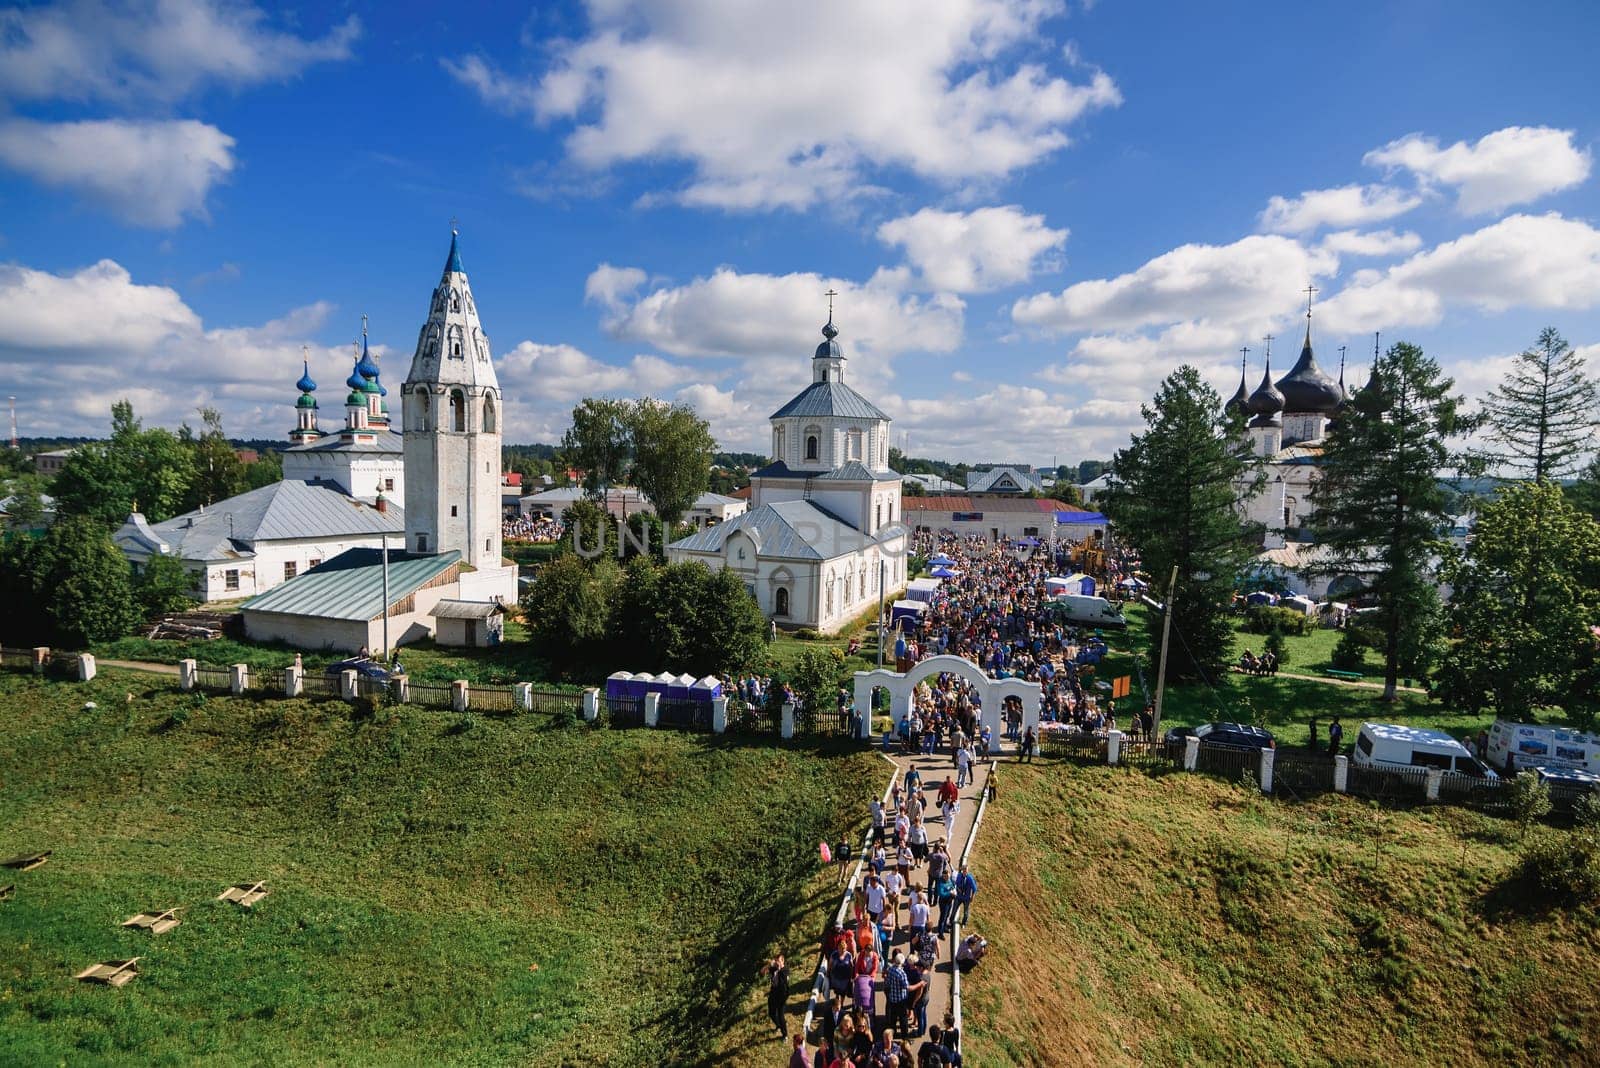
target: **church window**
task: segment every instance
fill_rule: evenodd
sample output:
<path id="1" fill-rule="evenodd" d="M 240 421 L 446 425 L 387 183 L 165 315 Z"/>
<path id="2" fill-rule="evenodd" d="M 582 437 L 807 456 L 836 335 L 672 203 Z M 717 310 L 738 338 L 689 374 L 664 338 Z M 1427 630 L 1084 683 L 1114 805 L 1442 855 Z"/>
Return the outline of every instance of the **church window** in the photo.
<path id="1" fill-rule="evenodd" d="M 295 578 L 297 573 L 297 562 L 293 561 L 286 561 L 283 566 L 283 577 L 285 581 Z"/>
<path id="2" fill-rule="evenodd" d="M 835 578 L 830 575 L 827 582 L 825 599 L 826 605 L 825 611 L 827 615 L 831 616 L 834 611 L 834 600 Z"/>
<path id="3" fill-rule="evenodd" d="M 462 432 L 466 431 L 465 397 L 461 390 L 456 390 L 451 392 L 452 429 L 457 432 Z"/>
<path id="4" fill-rule="evenodd" d="M 496 416 L 494 404 L 492 397 L 486 396 L 484 401 L 483 422 L 483 431 L 492 433 L 496 431 Z"/>
<path id="5" fill-rule="evenodd" d="M 308 567 L 313 569 L 321 565 L 322 561 L 320 558 L 314 558 L 308 561 Z"/>
<path id="6" fill-rule="evenodd" d="M 774 608 L 775 615 L 786 616 L 790 614 L 790 598 L 789 591 L 783 588 L 779 588 L 775 591 Z"/>
<path id="7" fill-rule="evenodd" d="M 867 569 L 864 564 L 860 570 L 858 578 L 859 584 L 860 596 L 865 597 L 867 593 Z"/>
<path id="8" fill-rule="evenodd" d="M 450 312 L 460 312 L 460 294 L 452 287 L 450 294 Z"/>
<path id="9" fill-rule="evenodd" d="M 427 545 L 427 535 L 420 532 L 417 536 L 417 552 L 424 553 L 428 552 Z"/>
<path id="10" fill-rule="evenodd" d="M 858 429 L 851 429 L 847 435 L 847 459 L 857 461 L 862 460 L 862 432 Z"/>
<path id="11" fill-rule="evenodd" d="M 485 552 L 487 553 L 491 551 L 491 539 L 486 539 L 485 544 Z"/>
<path id="12" fill-rule="evenodd" d="M 814 461 L 818 459 L 819 451 L 819 438 L 814 434 L 806 436 L 806 444 L 805 459 L 809 461 Z"/>
<path id="13" fill-rule="evenodd" d="M 458 513 L 458 506 L 452 505 L 450 509 L 450 513 L 451 517 L 457 517 Z"/>
<path id="14" fill-rule="evenodd" d="M 774 439 L 773 452 L 775 460 L 782 460 L 785 454 L 786 436 L 786 432 L 784 426 L 777 426 L 774 431 Z"/>
<path id="15" fill-rule="evenodd" d="M 226 590 L 231 591 L 237 591 L 239 588 L 239 571 L 236 569 L 229 569 L 224 572 L 224 585 Z"/>
<path id="16" fill-rule="evenodd" d="M 874 531 L 882 526 L 882 503 L 878 501 L 875 505 L 875 510 Z"/>
<path id="17" fill-rule="evenodd" d="M 384 487 L 386 492 L 392 492 L 394 489 L 394 480 L 390 477 L 385 479 Z"/>

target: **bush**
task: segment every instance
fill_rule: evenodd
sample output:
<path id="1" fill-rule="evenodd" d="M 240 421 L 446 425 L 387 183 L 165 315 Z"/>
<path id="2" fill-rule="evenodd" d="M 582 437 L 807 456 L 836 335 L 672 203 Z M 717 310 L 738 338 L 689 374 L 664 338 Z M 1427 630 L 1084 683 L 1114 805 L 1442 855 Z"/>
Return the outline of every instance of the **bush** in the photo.
<path id="1" fill-rule="evenodd" d="M 1289 635 L 1302 636 L 1312 633 L 1317 625 L 1317 620 L 1296 610 L 1268 605 L 1253 605 L 1245 611 L 1245 628 L 1253 633 L 1270 635 L 1274 630 Z"/>
<path id="2" fill-rule="evenodd" d="M 1264 645 L 1265 651 L 1273 655 L 1280 666 L 1290 664 L 1290 656 L 1288 647 L 1281 630 L 1274 629 L 1268 634 Z"/>
<path id="3" fill-rule="evenodd" d="M 1359 671 L 1363 666 L 1367 644 L 1358 633 L 1352 630 L 1347 630 L 1342 634 L 1331 655 L 1330 661 L 1333 668 L 1346 671 Z"/>
<path id="4" fill-rule="evenodd" d="M 1546 903 L 1586 903 L 1600 900 L 1600 835 L 1588 828 L 1569 833 L 1546 833 L 1537 836 L 1523 846 L 1517 873 L 1524 885 Z"/>
<path id="5" fill-rule="evenodd" d="M 1508 793 L 1508 798 L 1511 809 L 1525 834 L 1530 826 L 1550 812 L 1552 805 L 1548 788 L 1534 771 L 1521 771 L 1512 781 Z"/>
<path id="6" fill-rule="evenodd" d="M 797 640 L 806 641 L 814 641 L 820 638 L 819 632 L 814 629 L 801 627 L 794 632 L 794 636 Z"/>

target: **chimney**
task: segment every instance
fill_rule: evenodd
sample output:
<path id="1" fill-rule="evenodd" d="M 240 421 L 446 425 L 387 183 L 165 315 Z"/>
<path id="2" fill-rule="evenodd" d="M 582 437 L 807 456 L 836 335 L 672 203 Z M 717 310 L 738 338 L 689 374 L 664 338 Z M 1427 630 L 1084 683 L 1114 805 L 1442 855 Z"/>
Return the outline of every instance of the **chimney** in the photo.
<path id="1" fill-rule="evenodd" d="M 375 505 L 376 510 L 380 513 L 386 513 L 388 505 L 385 497 L 381 494 L 376 498 Z"/>

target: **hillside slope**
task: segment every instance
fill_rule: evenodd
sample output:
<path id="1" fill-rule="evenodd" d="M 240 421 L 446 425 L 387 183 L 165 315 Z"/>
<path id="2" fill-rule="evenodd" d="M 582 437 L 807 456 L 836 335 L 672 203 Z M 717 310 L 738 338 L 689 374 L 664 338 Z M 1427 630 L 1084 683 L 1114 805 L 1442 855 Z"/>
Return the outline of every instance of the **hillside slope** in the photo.
<path id="1" fill-rule="evenodd" d="M 872 755 L 653 731 L 593 731 L 537 717 L 503 720 L 402 709 L 355 719 L 345 704 L 208 698 L 152 688 L 148 677 L 109 673 L 87 687 L 0 674 L 0 854 L 53 848 L 45 867 L 4 878 L 18 887 L 0 916 L 0 1062 L 677 1064 L 702 1060 L 741 1013 L 763 951 L 811 903 L 816 841 L 835 833 L 882 790 L 882 760 Z M 142 954 L 144 973 L 120 991 L 71 983 L 72 973 L 93 962 Z M 136 911 L 186 905 L 184 925 L 155 939 L 117 926 Z M 273 893 L 251 912 L 212 900 L 227 883 L 267 879 Z"/>
<path id="2" fill-rule="evenodd" d="M 1036 764 L 1003 769 L 997 801 L 986 816 L 973 863 L 982 888 L 972 927 L 991 939 L 992 955 L 964 984 L 967 1049 L 983 1065 L 1135 1064 L 1452 1065 L 1600 1063 L 1600 920 L 1592 910 L 1529 917 L 1507 909 L 1501 882 L 1515 855 L 1516 825 L 1452 807 L 1390 812 L 1344 796 L 1289 805 L 1201 775 Z"/>

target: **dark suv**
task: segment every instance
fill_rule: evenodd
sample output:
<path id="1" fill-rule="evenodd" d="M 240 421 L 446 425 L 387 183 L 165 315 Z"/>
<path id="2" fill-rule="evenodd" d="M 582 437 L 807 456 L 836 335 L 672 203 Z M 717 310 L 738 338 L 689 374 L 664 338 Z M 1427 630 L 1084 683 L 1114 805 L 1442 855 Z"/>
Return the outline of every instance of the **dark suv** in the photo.
<path id="1" fill-rule="evenodd" d="M 1225 745 L 1240 748 L 1260 749 L 1275 748 L 1275 739 L 1268 730 L 1250 725 L 1227 722 L 1216 722 L 1193 727 L 1176 727 L 1167 731 L 1165 737 L 1167 744 L 1183 744 L 1184 739 L 1191 736 L 1197 737 L 1205 744 Z"/>

